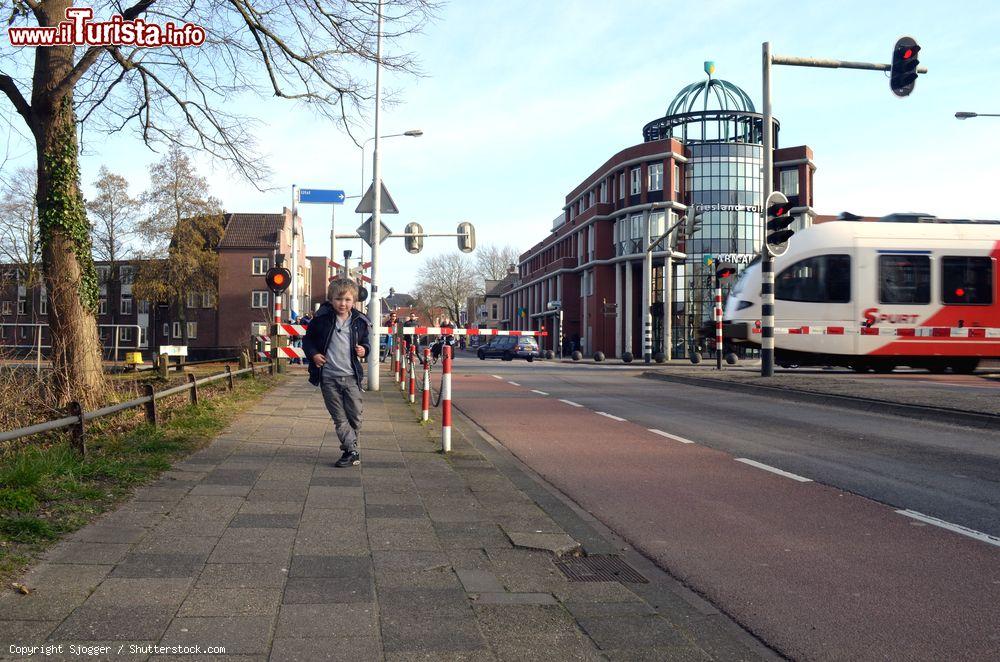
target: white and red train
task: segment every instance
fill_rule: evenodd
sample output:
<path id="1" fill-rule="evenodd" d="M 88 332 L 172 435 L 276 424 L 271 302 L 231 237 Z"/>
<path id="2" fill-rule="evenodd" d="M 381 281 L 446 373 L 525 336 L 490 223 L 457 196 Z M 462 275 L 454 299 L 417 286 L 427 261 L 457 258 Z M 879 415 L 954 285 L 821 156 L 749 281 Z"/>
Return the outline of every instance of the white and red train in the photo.
<path id="1" fill-rule="evenodd" d="M 843 365 L 859 371 L 889 371 L 900 365 L 939 371 L 972 372 L 983 358 L 1000 359 L 1000 222 L 964 223 L 951 222 L 913 223 L 836 221 L 816 225 L 795 234 L 786 253 L 775 259 L 775 361 L 780 365 Z M 761 269 L 759 259 L 747 267 L 733 287 L 725 304 L 724 325 L 728 341 L 760 345 Z"/>

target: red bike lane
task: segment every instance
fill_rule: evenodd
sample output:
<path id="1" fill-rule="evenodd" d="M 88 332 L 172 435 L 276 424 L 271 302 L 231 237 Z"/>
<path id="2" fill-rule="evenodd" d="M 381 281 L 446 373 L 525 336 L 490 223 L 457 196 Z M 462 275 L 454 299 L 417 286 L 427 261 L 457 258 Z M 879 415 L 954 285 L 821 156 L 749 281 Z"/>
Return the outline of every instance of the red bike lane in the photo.
<path id="1" fill-rule="evenodd" d="M 616 420 L 490 377 L 457 373 L 454 377 L 454 405 L 543 477 L 674 576 L 704 596 L 769 645 L 793 659 L 977 660 L 1000 659 L 1000 548 L 897 514 L 892 507 L 815 482 L 800 482 L 738 462 L 727 453 L 662 437 L 634 423 Z"/>

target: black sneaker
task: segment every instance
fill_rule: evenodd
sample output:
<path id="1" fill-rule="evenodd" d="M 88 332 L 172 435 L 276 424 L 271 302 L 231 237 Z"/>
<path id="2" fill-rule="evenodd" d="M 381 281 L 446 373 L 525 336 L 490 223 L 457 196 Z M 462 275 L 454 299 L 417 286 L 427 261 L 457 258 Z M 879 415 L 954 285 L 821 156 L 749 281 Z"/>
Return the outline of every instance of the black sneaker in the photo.
<path id="1" fill-rule="evenodd" d="M 341 458 L 333 465 L 336 467 L 344 467 L 360 465 L 361 464 L 360 455 L 357 451 L 345 451 Z"/>

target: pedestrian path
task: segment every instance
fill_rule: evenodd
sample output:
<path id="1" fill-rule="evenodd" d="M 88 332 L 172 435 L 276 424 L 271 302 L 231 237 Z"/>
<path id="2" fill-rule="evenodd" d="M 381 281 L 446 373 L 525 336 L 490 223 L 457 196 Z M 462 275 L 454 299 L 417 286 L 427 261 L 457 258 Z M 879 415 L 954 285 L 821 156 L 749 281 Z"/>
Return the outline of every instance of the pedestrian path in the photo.
<path id="1" fill-rule="evenodd" d="M 769 652 L 698 598 L 688 595 L 652 567 L 619 555 L 620 543 L 542 485 L 468 421 L 459 417 L 453 432 L 453 452 L 447 457 L 438 452 L 436 425 L 421 426 L 385 371 L 381 393 L 366 393 L 361 467 L 338 469 L 331 466 L 341 452 L 320 394 L 293 368 L 285 380 L 211 443 L 141 490 L 122 507 L 55 546 L 20 582 L 32 590 L 27 596 L 5 589 L 0 596 L 0 659 L 217 660 L 517 660 L 754 660 L 771 658 Z"/>

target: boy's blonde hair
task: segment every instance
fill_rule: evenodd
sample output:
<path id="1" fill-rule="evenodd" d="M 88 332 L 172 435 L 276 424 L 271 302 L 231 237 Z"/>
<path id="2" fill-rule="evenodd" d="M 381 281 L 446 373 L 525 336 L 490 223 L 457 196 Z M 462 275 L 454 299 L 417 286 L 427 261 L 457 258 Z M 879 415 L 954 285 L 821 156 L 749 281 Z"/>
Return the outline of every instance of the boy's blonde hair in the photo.
<path id="1" fill-rule="evenodd" d="M 329 283 L 327 291 L 327 300 L 331 302 L 339 296 L 345 293 L 350 293 L 357 302 L 358 295 L 358 285 L 352 280 L 345 278 L 336 278 Z"/>

